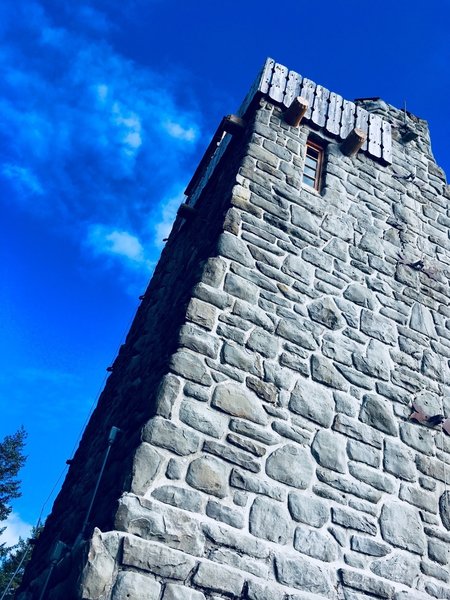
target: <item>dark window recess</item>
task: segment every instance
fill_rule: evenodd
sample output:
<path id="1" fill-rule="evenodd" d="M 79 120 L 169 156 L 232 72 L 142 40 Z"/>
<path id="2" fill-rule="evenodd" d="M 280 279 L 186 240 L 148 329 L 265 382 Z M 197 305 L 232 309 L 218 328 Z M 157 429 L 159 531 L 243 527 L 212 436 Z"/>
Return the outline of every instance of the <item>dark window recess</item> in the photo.
<path id="1" fill-rule="evenodd" d="M 323 158 L 324 152 L 322 147 L 309 140 L 307 141 L 305 162 L 303 174 L 303 183 L 311 187 L 316 190 L 320 191 L 320 185 L 323 162 Z"/>

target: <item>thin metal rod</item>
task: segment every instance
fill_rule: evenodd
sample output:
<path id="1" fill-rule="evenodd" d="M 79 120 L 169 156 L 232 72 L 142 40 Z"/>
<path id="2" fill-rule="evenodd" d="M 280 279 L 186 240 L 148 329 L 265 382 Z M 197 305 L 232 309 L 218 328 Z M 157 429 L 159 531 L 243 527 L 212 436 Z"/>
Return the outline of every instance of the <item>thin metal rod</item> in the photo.
<path id="1" fill-rule="evenodd" d="M 56 563 L 56 561 L 53 561 L 48 572 L 44 585 L 42 589 L 38 600 L 43 600 L 46 590 L 52 574 Z"/>
<path id="2" fill-rule="evenodd" d="M 108 458 L 113 444 L 120 429 L 112 426 L 108 439 L 108 447 L 105 454 L 100 471 L 98 475 L 96 483 L 91 499 L 84 521 L 81 529 L 81 533 L 83 534 L 88 522 L 90 515 L 97 493 L 103 473 L 105 469 Z"/>
<path id="3" fill-rule="evenodd" d="M 30 547 L 28 546 L 25 550 L 19 563 L 16 569 L 10 579 L 7 586 L 2 595 L 0 599 L 0 600 L 4 600 L 5 597 L 13 583 L 13 582 L 21 567 L 29 551 Z"/>

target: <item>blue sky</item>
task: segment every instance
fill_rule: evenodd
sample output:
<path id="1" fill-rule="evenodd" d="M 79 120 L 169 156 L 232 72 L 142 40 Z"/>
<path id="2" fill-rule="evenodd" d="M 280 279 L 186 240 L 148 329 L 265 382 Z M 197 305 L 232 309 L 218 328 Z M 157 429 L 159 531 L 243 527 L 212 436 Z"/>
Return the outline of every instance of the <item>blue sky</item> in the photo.
<path id="1" fill-rule="evenodd" d="M 406 99 L 408 110 L 430 121 L 433 147 L 438 163 L 450 173 L 448 99 L 450 91 L 448 27 L 450 4 L 441 0 L 429 0 L 426 4 L 380 0 L 376 3 L 324 0 L 319 3 L 286 0 L 281 6 L 254 0 L 221 4 L 203 0 L 77 0 L 76 4 L 49 0 L 4 0 L 0 5 L 0 255 L 0 320 L 0 395 L 1 401 L 0 438 L 24 425 L 28 432 L 28 462 L 22 473 L 23 497 L 14 504 L 15 517 L 9 528 L 10 541 L 30 523 L 35 523 L 44 503 L 43 515 L 50 511 L 55 485 L 77 443 L 83 424 L 105 381 L 106 367 L 112 362 L 125 335 L 172 222 L 186 184 L 222 116 L 235 111 L 267 55 L 349 99 L 378 95 L 400 108 Z"/>

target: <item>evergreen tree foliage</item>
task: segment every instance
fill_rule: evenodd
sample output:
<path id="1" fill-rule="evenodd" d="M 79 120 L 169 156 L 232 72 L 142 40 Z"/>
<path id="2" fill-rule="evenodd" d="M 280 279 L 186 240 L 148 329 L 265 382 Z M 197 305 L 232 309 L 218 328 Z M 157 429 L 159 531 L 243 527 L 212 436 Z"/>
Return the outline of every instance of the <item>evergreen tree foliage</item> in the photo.
<path id="1" fill-rule="evenodd" d="M 16 433 L 5 437 L 0 443 L 0 523 L 6 519 L 12 510 L 11 501 L 21 496 L 18 474 L 26 459 L 24 452 L 26 433 L 21 427 Z M 2 596 L 13 574 L 18 571 L 13 583 L 3 600 L 11 600 L 14 596 L 14 591 L 20 583 L 25 565 L 31 554 L 32 539 L 37 536 L 38 532 L 34 531 L 31 537 L 25 540 L 20 539 L 16 546 L 8 547 L 4 544 L 0 544 L 0 592 Z M 0 527 L 0 535 L 6 528 Z"/>
<path id="2" fill-rule="evenodd" d="M 23 452 L 26 438 L 26 432 L 22 426 L 15 434 L 6 436 L 0 444 L 0 521 L 6 520 L 11 511 L 11 500 L 18 498 L 20 495 L 20 481 L 17 476 L 19 471 L 25 462 L 26 458 Z"/>

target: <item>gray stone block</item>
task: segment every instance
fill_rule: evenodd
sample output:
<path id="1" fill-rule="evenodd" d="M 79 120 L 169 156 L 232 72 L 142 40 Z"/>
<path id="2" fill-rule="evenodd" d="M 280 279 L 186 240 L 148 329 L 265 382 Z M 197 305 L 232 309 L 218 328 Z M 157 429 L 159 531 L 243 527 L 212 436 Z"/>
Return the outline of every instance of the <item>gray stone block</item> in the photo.
<path id="1" fill-rule="evenodd" d="M 171 583 L 169 583 L 165 586 L 163 595 L 162 600 L 205 600 L 205 597 L 203 593 L 183 586 Z M 131 599 L 134 600 L 134 597 Z"/>
<path id="2" fill-rule="evenodd" d="M 318 528 L 322 527 L 328 521 L 330 514 L 330 510 L 328 504 L 317 498 L 307 496 L 303 493 L 290 492 L 288 498 L 288 508 L 293 519 L 299 522 Z"/>
<path id="3" fill-rule="evenodd" d="M 266 424 L 268 419 L 261 405 L 261 401 L 251 392 L 244 387 L 237 384 L 229 382 L 221 385 L 218 385 L 214 391 L 211 404 L 215 407 L 231 415 L 249 420 L 261 424 Z"/>
<path id="4" fill-rule="evenodd" d="M 199 356 L 187 350 L 181 349 L 176 352 L 172 357 L 170 361 L 170 368 L 177 374 L 183 376 L 187 379 L 203 385 L 208 386 L 212 384 L 212 379 L 205 365 Z"/>
<path id="5" fill-rule="evenodd" d="M 217 249 L 218 254 L 235 261 L 247 267 L 253 267 L 255 263 L 250 253 L 246 244 L 239 238 L 227 232 L 223 232 L 219 237 Z"/>
<path id="6" fill-rule="evenodd" d="M 292 537 L 292 527 L 289 513 L 283 505 L 263 497 L 257 497 L 254 501 L 250 510 L 249 523 L 249 531 L 255 536 L 280 544 L 284 545 L 290 541 Z"/>
<path id="7" fill-rule="evenodd" d="M 340 313 L 333 301 L 329 297 L 325 297 L 314 301 L 308 306 L 308 313 L 311 319 L 319 323 L 332 330 L 336 330 L 342 328 L 344 324 L 344 322 Z"/>
<path id="8" fill-rule="evenodd" d="M 396 326 L 391 321 L 368 310 L 364 309 L 361 313 L 361 320 L 360 327 L 362 332 L 375 339 L 387 344 L 394 345 L 397 339 L 397 335 Z"/>
<path id="9" fill-rule="evenodd" d="M 185 400 L 182 403 L 179 410 L 179 414 L 181 421 L 199 431 L 215 438 L 221 438 L 226 430 L 227 418 L 223 415 L 213 410 L 209 407 L 199 403 Z"/>
<path id="10" fill-rule="evenodd" d="M 398 428 L 396 420 L 393 413 L 391 405 L 379 397 L 367 395 L 364 397 L 362 406 L 359 417 L 362 422 L 375 428 L 389 435 L 397 435 Z"/>
<path id="11" fill-rule="evenodd" d="M 158 453 L 150 444 L 143 442 L 137 448 L 133 461 L 131 488 L 131 492 L 142 495 L 146 492 L 158 473 L 162 461 L 162 457 Z"/>
<path id="12" fill-rule="evenodd" d="M 346 380 L 337 370 L 331 361 L 320 355 L 312 355 L 311 360 L 311 376 L 313 380 L 326 386 L 343 391 L 347 391 L 349 386 Z"/>
<path id="13" fill-rule="evenodd" d="M 166 449 L 179 455 L 184 456 L 192 454 L 197 451 L 200 441 L 199 436 L 189 429 L 175 425 L 174 423 L 160 417 L 154 417 L 144 428 L 142 435 L 143 441 Z"/>
<path id="14" fill-rule="evenodd" d="M 246 491 L 264 495 L 277 500 L 281 501 L 285 498 L 286 494 L 283 488 L 281 487 L 266 481 L 258 477 L 250 475 L 237 469 L 233 469 L 231 473 L 230 484 L 232 486 Z"/>
<path id="15" fill-rule="evenodd" d="M 420 561 L 418 557 L 410 554 L 397 552 L 389 556 L 375 561 L 370 566 L 371 571 L 377 575 L 386 579 L 404 584 L 408 586 L 420 576 Z"/>
<path id="16" fill-rule="evenodd" d="M 325 562 L 332 562 L 338 559 L 338 546 L 333 537 L 328 534 L 317 531 L 304 526 L 298 526 L 295 531 L 294 544 L 294 548 L 301 553 Z"/>
<path id="17" fill-rule="evenodd" d="M 397 547 L 419 554 L 424 554 L 426 547 L 426 543 L 422 525 L 417 509 L 400 502 L 388 501 L 382 507 L 380 518 L 380 527 L 382 536 L 385 541 Z"/>
<path id="18" fill-rule="evenodd" d="M 112 600 L 122 600 L 126 598 L 131 598 L 134 600 L 160 600 L 161 584 L 157 581 L 148 576 L 129 571 L 125 572 L 119 572 L 114 587 L 112 595 Z"/>
<path id="19" fill-rule="evenodd" d="M 332 431 L 320 430 L 315 435 L 311 448 L 312 453 L 317 462 L 322 466 L 341 473 L 345 473 L 347 469 L 346 441 L 344 437 Z"/>
<path id="20" fill-rule="evenodd" d="M 313 473 L 313 468 L 311 460 L 307 451 L 296 446 L 288 444 L 276 450 L 269 455 L 266 462 L 266 472 L 272 479 L 288 485 L 302 489 L 306 489 L 310 483 Z"/>
<path id="21" fill-rule="evenodd" d="M 194 512 L 200 512 L 202 505 L 202 499 L 200 494 L 191 490 L 170 485 L 164 485 L 153 490 L 152 496 L 158 500 L 167 504 L 180 508 Z"/>
<path id="22" fill-rule="evenodd" d="M 332 522 L 348 529 L 352 529 L 366 533 L 375 536 L 377 532 L 377 526 L 375 521 L 370 517 L 363 514 L 360 514 L 355 511 L 351 511 L 338 507 L 332 507 L 331 514 Z"/>
<path id="23" fill-rule="evenodd" d="M 325 427 L 329 427 L 333 421 L 335 404 L 331 391 L 315 383 L 301 377 L 296 385 L 292 393 L 289 404 L 289 408 L 294 412 Z"/>
<path id="24" fill-rule="evenodd" d="M 220 461 L 212 457 L 205 456 L 197 458 L 190 463 L 186 476 L 187 483 L 193 487 L 206 493 L 222 498 L 226 496 L 228 491 L 228 485 L 229 469 Z"/>
<path id="25" fill-rule="evenodd" d="M 122 558 L 122 564 L 131 567 L 135 567 L 154 574 L 173 579 L 184 580 L 196 565 L 196 561 L 193 557 L 186 554 L 155 543 L 143 540 L 133 536 L 129 536 L 124 539 Z"/>
<path id="26" fill-rule="evenodd" d="M 210 591 L 222 593 L 239 597 L 242 591 L 244 583 L 244 579 L 243 575 L 236 571 L 225 567 L 222 565 L 209 562 L 201 562 L 193 578 L 193 583 L 199 587 L 206 589 Z"/>
<path id="27" fill-rule="evenodd" d="M 410 481 L 415 481 L 416 477 L 416 468 L 414 462 L 414 455 L 409 449 L 402 445 L 390 440 L 386 440 L 385 445 L 384 468 L 389 472 L 403 479 Z"/>
<path id="28" fill-rule="evenodd" d="M 329 572 L 325 567 L 321 566 L 316 563 L 301 557 L 298 554 L 292 555 L 285 553 L 276 556 L 275 561 L 276 576 L 278 581 L 283 584 L 293 587 L 299 590 L 328 597 L 332 597 L 332 587 Z"/>
<path id="29" fill-rule="evenodd" d="M 237 528 L 243 528 L 244 524 L 244 518 L 242 513 L 232 509 L 217 502 L 210 500 L 206 506 L 206 514 L 210 517 L 216 520 L 220 521 Z"/>
<path id="30" fill-rule="evenodd" d="M 357 535 L 352 535 L 351 540 L 351 549 L 357 552 L 376 557 L 383 557 L 391 552 L 391 548 L 387 545 L 383 543 L 375 541 L 375 540 Z"/>

